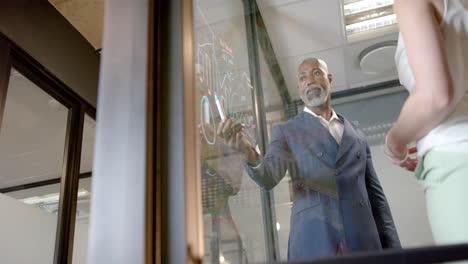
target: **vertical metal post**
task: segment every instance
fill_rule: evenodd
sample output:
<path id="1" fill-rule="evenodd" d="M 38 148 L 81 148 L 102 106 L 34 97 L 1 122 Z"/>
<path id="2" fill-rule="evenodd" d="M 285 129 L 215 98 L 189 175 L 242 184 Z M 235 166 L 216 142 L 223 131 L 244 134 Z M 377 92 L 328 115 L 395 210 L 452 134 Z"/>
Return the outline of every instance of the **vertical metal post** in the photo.
<path id="1" fill-rule="evenodd" d="M 260 47 L 263 52 L 263 56 L 270 73 L 278 91 L 282 102 L 284 107 L 284 113 L 287 120 L 293 117 L 297 114 L 297 111 L 291 111 L 291 97 L 282 72 L 275 52 L 271 43 L 271 39 L 270 38 L 256 1 L 254 0 L 250 0 L 251 7 L 251 11 L 254 15 L 255 28 L 256 32 L 255 32 L 259 47 Z"/>
<path id="2" fill-rule="evenodd" d="M 70 108 L 68 117 L 67 132 L 65 144 L 65 149 L 63 165 L 63 170 L 61 178 L 59 207 L 57 227 L 54 260 L 54 264 L 65 263 L 72 263 L 72 258 L 76 207 L 78 186 L 79 182 L 81 151 L 83 131 L 84 121 L 84 113 L 83 109 L 80 105 L 76 105 Z"/>
<path id="3" fill-rule="evenodd" d="M 244 9 L 248 51 L 250 76 L 254 88 L 253 91 L 253 104 L 255 117 L 257 125 L 259 140 L 258 142 L 261 153 L 261 155 L 265 155 L 268 143 L 267 134 L 266 116 L 264 111 L 263 90 L 259 60 L 258 39 L 256 24 L 256 10 L 254 5 L 251 0 L 243 0 Z M 273 191 L 269 191 L 261 190 L 261 196 L 265 241 L 267 257 L 267 261 L 274 261 L 279 260 L 279 249 L 277 237 L 277 232 L 275 228 L 275 220 L 276 218 L 273 203 Z"/>
<path id="4" fill-rule="evenodd" d="M 160 146 L 158 150 L 162 153 L 159 158 L 160 167 L 161 199 L 161 238 L 164 242 L 161 246 L 161 257 L 162 263 L 189 263 L 187 253 L 185 195 L 185 172 L 183 164 L 185 164 L 184 147 L 184 118 L 183 95 L 184 91 L 183 82 L 181 77 L 183 56 L 182 37 L 182 0 L 173 0 L 169 1 L 161 1 L 161 10 L 162 22 L 159 35 L 158 43 L 161 55 L 158 66 L 162 68 L 158 80 L 160 84 L 158 88 L 158 94 L 160 98 L 158 109 L 159 134 Z"/>

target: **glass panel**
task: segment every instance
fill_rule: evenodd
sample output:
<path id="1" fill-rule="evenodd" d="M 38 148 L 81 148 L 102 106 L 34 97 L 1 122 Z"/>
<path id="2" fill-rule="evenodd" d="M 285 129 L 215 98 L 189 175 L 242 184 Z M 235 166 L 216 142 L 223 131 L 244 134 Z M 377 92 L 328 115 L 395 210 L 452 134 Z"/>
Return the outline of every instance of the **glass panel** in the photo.
<path id="1" fill-rule="evenodd" d="M 87 263 L 88 236 L 89 228 L 89 220 L 91 193 L 91 180 L 93 163 L 95 135 L 96 124 L 95 120 L 85 114 L 81 159 L 80 177 L 77 198 L 77 205 L 75 227 L 73 257 L 73 263 Z"/>
<path id="2" fill-rule="evenodd" d="M 50 96 L 13 68 L 10 77 L 5 109 L 0 136 L 0 207 L 3 212 L 0 226 L 2 235 L 0 239 L 2 262 L 13 263 L 52 263 L 53 261 L 60 187 L 59 180 L 62 170 L 68 114 L 68 109 Z"/>
<path id="3" fill-rule="evenodd" d="M 384 190 L 391 207 L 391 211 L 395 222 L 401 243 L 404 248 L 408 248 L 433 245 L 434 243 L 429 223 L 423 189 L 418 184 L 414 179 L 413 173 L 402 169 L 392 164 L 390 160 L 383 154 L 383 137 L 393 125 L 397 118 L 401 108 L 409 93 L 401 89 L 384 95 L 374 96 L 363 99 L 350 100 L 346 102 L 336 104 L 334 108 L 337 112 L 346 113 L 347 118 L 366 134 L 372 156 L 373 164 Z"/>
<path id="4" fill-rule="evenodd" d="M 376 4 L 371 1 L 291 1 L 269 0 L 223 2 L 208 0 L 195 0 L 194 5 L 196 52 L 196 85 L 198 93 L 199 126 L 201 138 L 202 195 L 205 221 L 205 263 L 234 263 L 303 260 L 386 249 L 434 245 L 428 218 L 423 190 L 412 173 L 395 166 L 384 156 L 382 143 L 384 136 L 395 123 L 408 94 L 400 84 L 394 60 L 398 34 L 391 0 Z M 383 24 L 372 19 L 393 18 Z"/>
<path id="5" fill-rule="evenodd" d="M 235 117 L 238 122 L 244 123 L 249 127 L 245 129 L 246 137 L 253 142 L 257 141 L 257 133 L 253 115 L 252 100 L 252 85 L 250 81 L 249 63 L 247 59 L 247 50 L 242 1 L 230 1 L 216 4 L 215 10 L 211 2 L 201 0 L 195 1 L 196 63 L 197 78 L 196 78 L 200 101 L 200 115 L 201 155 L 204 226 L 204 237 L 206 252 L 204 263 L 252 263 L 266 261 L 266 256 L 260 188 L 248 177 L 243 168 L 240 156 L 235 152 L 224 146 L 223 141 L 216 133 L 221 118 L 225 116 Z M 229 19 L 218 21 L 213 16 L 216 9 L 221 12 L 231 12 Z"/>

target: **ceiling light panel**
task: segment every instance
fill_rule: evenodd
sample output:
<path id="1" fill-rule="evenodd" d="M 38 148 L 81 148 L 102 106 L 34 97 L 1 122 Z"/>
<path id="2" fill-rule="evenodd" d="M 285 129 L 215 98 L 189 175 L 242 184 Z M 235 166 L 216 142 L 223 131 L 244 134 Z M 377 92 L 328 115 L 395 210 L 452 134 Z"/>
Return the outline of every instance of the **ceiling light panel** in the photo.
<path id="1" fill-rule="evenodd" d="M 357 1 L 352 3 L 346 4 L 344 4 L 344 15 L 346 16 L 371 10 L 380 8 L 385 7 L 392 6 L 394 2 L 394 0 L 360 0 L 362 1 Z"/>
<path id="2" fill-rule="evenodd" d="M 53 213 L 57 213 L 59 200 L 60 198 L 60 194 L 58 193 L 51 193 L 53 194 L 49 194 L 43 195 L 30 197 L 22 199 L 20 199 L 20 201 L 38 208 L 43 209 L 49 212 Z M 84 200 L 89 200 L 90 198 L 90 192 L 83 188 L 78 189 L 77 202 Z"/>
<path id="3" fill-rule="evenodd" d="M 377 29 L 397 24 L 395 13 L 393 11 L 393 0 L 362 0 L 360 1 L 356 1 L 349 3 L 344 3 L 343 8 L 346 32 L 346 35 L 349 36 L 354 34 Z"/>
<path id="4" fill-rule="evenodd" d="M 347 35 L 351 35 L 357 33 L 359 33 L 392 25 L 396 24 L 396 16 L 395 14 L 391 14 L 386 16 L 375 18 L 352 24 L 346 26 L 346 33 Z"/>

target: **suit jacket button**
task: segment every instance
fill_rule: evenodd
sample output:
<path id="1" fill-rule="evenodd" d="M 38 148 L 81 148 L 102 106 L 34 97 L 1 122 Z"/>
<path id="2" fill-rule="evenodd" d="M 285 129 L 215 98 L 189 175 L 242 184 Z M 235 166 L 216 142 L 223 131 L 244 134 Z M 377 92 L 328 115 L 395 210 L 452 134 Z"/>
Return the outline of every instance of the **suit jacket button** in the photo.
<path id="1" fill-rule="evenodd" d="M 319 157 L 322 157 L 324 155 L 322 154 L 324 153 L 321 152 L 317 153 L 318 158 Z"/>
<path id="2" fill-rule="evenodd" d="M 364 201 L 362 200 L 360 200 L 360 206 L 363 207 L 364 207 Z"/>
<path id="3" fill-rule="evenodd" d="M 334 175 L 336 176 L 340 175 L 339 174 L 338 170 L 334 170 Z"/>
<path id="4" fill-rule="evenodd" d="M 361 153 L 359 151 L 357 154 L 357 158 L 360 159 L 361 157 Z"/>

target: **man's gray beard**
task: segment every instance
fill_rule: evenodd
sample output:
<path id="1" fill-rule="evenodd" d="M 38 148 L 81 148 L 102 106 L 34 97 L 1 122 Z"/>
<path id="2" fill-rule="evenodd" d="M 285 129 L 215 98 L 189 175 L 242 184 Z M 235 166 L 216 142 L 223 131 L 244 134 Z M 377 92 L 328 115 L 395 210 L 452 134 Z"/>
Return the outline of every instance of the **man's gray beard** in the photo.
<path id="1" fill-rule="evenodd" d="M 305 105 L 311 107 L 319 107 L 325 104 L 325 103 L 327 99 L 328 95 L 321 86 L 316 85 L 312 85 L 308 87 L 304 94 L 306 95 L 301 95 L 301 98 Z M 320 95 L 318 96 L 309 96 L 313 98 L 308 98 L 307 96 L 307 92 L 309 89 L 313 89 L 315 88 L 319 88 L 320 90 Z"/>

